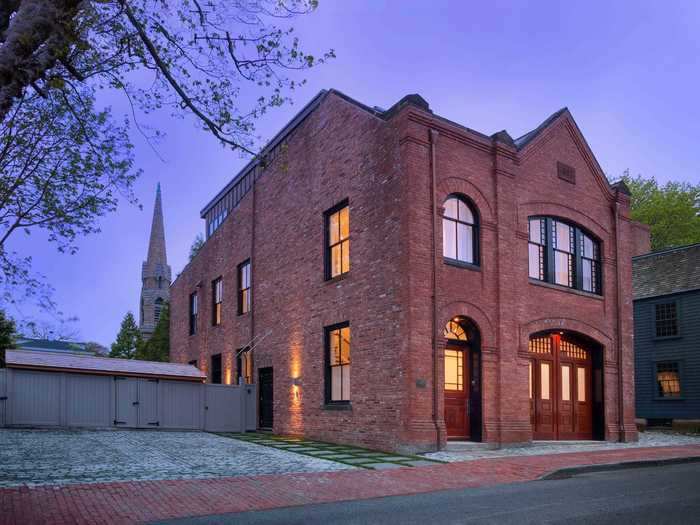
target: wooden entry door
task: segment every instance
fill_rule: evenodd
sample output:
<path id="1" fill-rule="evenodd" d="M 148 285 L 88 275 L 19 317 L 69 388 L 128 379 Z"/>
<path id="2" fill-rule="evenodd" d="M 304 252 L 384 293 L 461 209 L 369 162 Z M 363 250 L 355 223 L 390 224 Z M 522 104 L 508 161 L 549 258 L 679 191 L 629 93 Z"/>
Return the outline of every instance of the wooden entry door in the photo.
<path id="1" fill-rule="evenodd" d="M 445 367 L 444 400 L 444 415 L 448 439 L 470 439 L 469 400 L 469 384 L 470 380 L 469 365 L 469 349 L 463 347 L 448 345 L 445 351 L 444 363 Z"/>
<path id="2" fill-rule="evenodd" d="M 273 367 L 259 368 L 259 380 L 258 384 L 259 390 L 259 420 L 258 427 L 264 429 L 273 429 Z"/>
<path id="3" fill-rule="evenodd" d="M 529 347 L 530 355 L 529 371 L 531 423 L 533 427 L 533 438 L 537 440 L 566 440 L 593 439 L 592 368 L 591 349 L 563 334 L 550 334 L 531 339 Z"/>

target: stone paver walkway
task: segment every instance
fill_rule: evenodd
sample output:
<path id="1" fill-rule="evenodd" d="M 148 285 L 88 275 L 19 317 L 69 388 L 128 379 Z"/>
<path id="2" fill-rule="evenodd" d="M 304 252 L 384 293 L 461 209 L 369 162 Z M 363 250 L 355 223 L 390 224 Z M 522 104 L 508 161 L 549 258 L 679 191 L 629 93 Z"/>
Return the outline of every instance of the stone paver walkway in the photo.
<path id="1" fill-rule="evenodd" d="M 197 480 L 141 481 L 126 483 L 25 487 L 0 489 L 0 525 L 35 523 L 107 524 L 142 523 L 173 518 L 239 512 L 328 502 L 411 494 L 535 480 L 554 470 L 585 465 L 613 464 L 623 462 L 695 457 L 700 459 L 700 445 L 688 445 L 679 447 L 640 448 L 537 456 L 500 458 L 451 463 L 419 468 L 403 468 L 381 471 L 363 469 L 335 472 L 273 475 Z"/>
<path id="2" fill-rule="evenodd" d="M 476 448 L 472 450 L 456 451 L 442 451 L 423 454 L 427 458 L 449 462 L 466 461 L 489 458 L 545 455 L 561 453 L 582 452 L 594 452 L 612 450 L 689 445 L 700 445 L 700 435 L 686 435 L 668 431 L 653 431 L 639 432 L 639 441 L 631 443 L 607 442 L 590 441 L 586 442 L 577 442 L 569 444 L 555 441 L 547 442 L 535 442 L 532 446 L 516 447 L 509 447 L 492 450 L 484 448 Z"/>
<path id="3" fill-rule="evenodd" d="M 353 446 L 334 444 L 297 437 L 283 436 L 264 433 L 248 433 L 242 434 L 230 433 L 221 435 L 265 446 L 332 461 L 373 470 L 382 470 L 406 467 L 431 466 L 442 461 L 409 455 L 401 455 L 376 451 Z"/>
<path id="4" fill-rule="evenodd" d="M 320 458 L 297 454 L 201 432 L 129 431 L 89 431 L 0 429 L 0 487 L 23 485 L 39 485 L 120 481 L 228 477 L 232 476 L 346 470 L 354 467 Z"/>

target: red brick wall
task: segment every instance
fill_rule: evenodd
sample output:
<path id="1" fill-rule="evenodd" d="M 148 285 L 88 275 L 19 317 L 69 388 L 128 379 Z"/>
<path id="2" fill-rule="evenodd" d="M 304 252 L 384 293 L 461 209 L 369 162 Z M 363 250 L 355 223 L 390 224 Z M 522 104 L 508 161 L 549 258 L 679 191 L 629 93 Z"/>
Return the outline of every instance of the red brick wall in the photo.
<path id="1" fill-rule="evenodd" d="M 255 367 L 274 366 L 274 432 L 302 434 L 315 438 L 394 450 L 435 449 L 438 429 L 444 444 L 441 330 L 447 320 L 456 315 L 469 316 L 479 327 L 482 343 L 483 436 L 486 441 L 507 443 L 531 440 L 527 391 L 527 341 L 530 334 L 545 329 L 573 330 L 588 335 L 604 346 L 606 438 L 615 440 L 621 431 L 618 416 L 618 348 L 622 347 L 625 437 L 633 440 L 633 369 L 631 335 L 631 266 L 633 226 L 628 217 L 628 199 L 611 191 L 567 111 L 521 151 L 451 124 L 409 104 L 385 121 L 332 93 L 289 137 L 283 151 L 257 180 L 254 192 L 249 193 L 174 283 L 171 292 L 171 355 L 173 361 L 206 360 L 220 350 L 227 356 L 250 340 L 253 322 L 255 334 L 272 332 L 255 351 Z M 528 282 L 527 216 L 535 214 L 557 215 L 582 225 L 602 240 L 603 298 Z M 457 268 L 437 260 L 437 386 L 433 380 L 432 234 L 430 129 L 438 131 L 435 143 L 437 204 L 452 192 L 462 193 L 472 200 L 480 216 L 481 266 L 477 269 Z M 352 410 L 342 411 L 324 409 L 323 326 L 349 320 L 352 333 Z M 323 212 L 345 198 L 350 202 L 351 270 L 345 278 L 335 282 L 323 281 Z M 253 263 L 253 315 L 236 316 L 236 265 L 250 256 Z M 224 280 L 224 316 L 222 326 L 211 327 L 211 281 L 221 274 Z M 200 280 L 200 333 L 188 336 L 188 297 Z M 557 177 L 557 160 L 576 168 L 575 185 Z M 442 253 L 440 217 L 435 218 L 437 254 Z M 299 378 L 298 399 L 293 395 L 292 378 Z M 254 254 L 250 249 L 255 230 Z"/>

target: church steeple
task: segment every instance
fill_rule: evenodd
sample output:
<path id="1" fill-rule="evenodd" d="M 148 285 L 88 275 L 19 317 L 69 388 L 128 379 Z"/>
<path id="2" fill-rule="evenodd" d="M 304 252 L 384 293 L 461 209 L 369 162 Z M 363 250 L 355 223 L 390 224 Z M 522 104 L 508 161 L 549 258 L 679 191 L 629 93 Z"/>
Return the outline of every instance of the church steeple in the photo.
<path id="1" fill-rule="evenodd" d="M 163 214 L 160 182 L 157 187 L 146 262 L 142 266 L 142 285 L 140 311 L 140 321 L 139 326 L 143 336 L 148 339 L 153 332 L 158 322 L 163 305 L 169 300 L 169 289 L 171 281 L 171 270 L 167 262 Z"/>

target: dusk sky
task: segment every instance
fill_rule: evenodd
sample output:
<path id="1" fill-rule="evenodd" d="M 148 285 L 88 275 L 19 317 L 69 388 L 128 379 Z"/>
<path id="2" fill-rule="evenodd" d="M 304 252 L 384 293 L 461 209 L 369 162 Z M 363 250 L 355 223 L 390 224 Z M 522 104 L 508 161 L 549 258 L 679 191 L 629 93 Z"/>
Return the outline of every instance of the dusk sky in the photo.
<path id="1" fill-rule="evenodd" d="M 332 47 L 338 58 L 304 73 L 309 83 L 294 94 L 295 104 L 268 113 L 257 129 L 264 143 L 321 89 L 333 87 L 366 104 L 387 108 L 408 93 L 420 93 L 437 114 L 489 135 L 504 128 L 516 138 L 565 105 L 569 108 L 607 175 L 618 176 L 626 169 L 665 181 L 672 179 L 700 183 L 700 148 L 696 145 L 700 127 L 700 2 L 574 2 L 361 1 L 321 0 L 319 10 L 294 22 L 304 49 L 317 55 Z M 93 340 L 108 346 L 113 342 L 124 314 L 130 310 L 138 316 L 141 264 L 145 258 L 156 184 L 161 182 L 168 256 L 175 277 L 184 267 L 192 240 L 205 228 L 198 212 L 247 162 L 241 155 L 222 148 L 213 137 L 199 130 L 190 119 L 174 119 L 163 113 L 145 121 L 168 134 L 154 152 L 135 131 L 136 163 L 145 171 L 135 188 L 144 210 L 123 202 L 117 212 L 101 219 L 102 233 L 80 239 L 77 255 L 59 254 L 40 232 L 15 239 L 11 248 L 34 257 L 34 268 L 55 287 L 55 299 L 65 314 L 78 316 L 79 340 Z M 122 97 L 109 99 L 117 115 L 128 110 Z M 32 313 L 26 305 L 22 313 Z"/>

